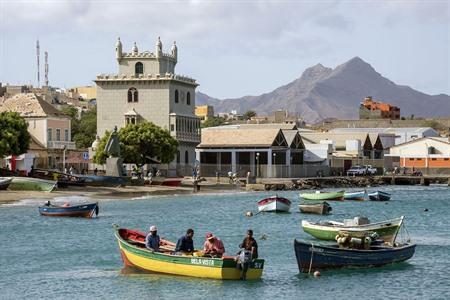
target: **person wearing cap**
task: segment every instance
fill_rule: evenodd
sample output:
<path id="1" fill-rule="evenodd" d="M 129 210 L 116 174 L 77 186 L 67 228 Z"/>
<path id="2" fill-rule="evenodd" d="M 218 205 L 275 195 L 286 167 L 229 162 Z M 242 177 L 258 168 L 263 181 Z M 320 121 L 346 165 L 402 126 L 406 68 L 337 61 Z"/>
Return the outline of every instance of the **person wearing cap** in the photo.
<path id="1" fill-rule="evenodd" d="M 221 240 L 213 235 L 210 231 L 206 235 L 206 240 L 204 244 L 203 254 L 206 256 L 216 257 L 220 257 L 224 254 L 225 250 L 224 246 Z"/>
<path id="2" fill-rule="evenodd" d="M 186 234 L 179 238 L 176 245 L 175 252 L 183 254 L 192 253 L 194 250 L 193 238 L 194 234 L 194 230 L 190 228 L 186 231 Z"/>
<path id="3" fill-rule="evenodd" d="M 243 248 L 243 249 L 251 252 L 251 256 L 253 260 L 254 259 L 258 258 L 258 246 L 256 241 L 253 237 L 253 230 L 249 229 L 248 231 L 247 229 L 247 235 L 239 246 L 239 248 Z"/>
<path id="4" fill-rule="evenodd" d="M 153 226 L 150 227 L 149 234 L 146 236 L 145 243 L 146 248 L 150 250 L 155 252 L 159 252 L 160 238 L 158 234 L 157 233 L 157 227 L 153 225 Z"/>

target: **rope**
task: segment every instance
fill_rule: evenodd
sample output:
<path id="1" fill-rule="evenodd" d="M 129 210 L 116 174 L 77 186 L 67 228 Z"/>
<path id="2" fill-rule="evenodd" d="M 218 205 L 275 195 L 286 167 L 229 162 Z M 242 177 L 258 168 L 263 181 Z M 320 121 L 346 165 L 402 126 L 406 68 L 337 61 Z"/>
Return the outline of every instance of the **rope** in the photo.
<path id="1" fill-rule="evenodd" d="M 311 243 L 311 256 L 309 268 L 308 275 L 310 275 L 312 266 L 313 259 L 314 247 L 313 243 Z"/>

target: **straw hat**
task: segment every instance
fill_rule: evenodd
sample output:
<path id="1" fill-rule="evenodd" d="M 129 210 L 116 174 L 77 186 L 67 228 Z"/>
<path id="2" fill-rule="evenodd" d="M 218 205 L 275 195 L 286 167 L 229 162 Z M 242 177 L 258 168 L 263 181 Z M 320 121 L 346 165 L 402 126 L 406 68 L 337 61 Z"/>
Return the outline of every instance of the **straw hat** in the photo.
<path id="1" fill-rule="evenodd" d="M 211 239 L 215 238 L 215 236 L 210 232 L 209 231 L 206 235 L 206 239 L 210 240 Z"/>

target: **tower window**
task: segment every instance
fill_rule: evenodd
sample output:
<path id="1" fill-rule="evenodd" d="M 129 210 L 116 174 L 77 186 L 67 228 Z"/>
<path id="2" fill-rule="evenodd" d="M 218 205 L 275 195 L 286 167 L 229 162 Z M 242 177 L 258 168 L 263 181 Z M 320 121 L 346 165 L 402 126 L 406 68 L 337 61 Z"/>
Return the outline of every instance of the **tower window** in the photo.
<path id="1" fill-rule="evenodd" d="M 189 105 L 190 105 L 190 92 L 187 92 L 186 100 L 186 104 Z"/>
<path id="2" fill-rule="evenodd" d="M 136 75 L 143 74 L 144 72 L 143 64 L 141 62 L 137 62 L 135 65 L 135 73 Z"/>
<path id="3" fill-rule="evenodd" d="M 175 90 L 175 103 L 178 103 L 179 101 L 179 94 L 178 90 Z"/>
<path id="4" fill-rule="evenodd" d="M 180 151 L 177 151 L 177 162 L 179 165 L 180 161 Z"/>
<path id="5" fill-rule="evenodd" d="M 138 102 L 138 92 L 136 88 L 130 88 L 128 91 L 128 101 L 129 103 L 134 102 Z"/>
<path id="6" fill-rule="evenodd" d="M 185 152 L 185 164 L 188 164 L 189 162 L 189 154 L 187 150 Z"/>

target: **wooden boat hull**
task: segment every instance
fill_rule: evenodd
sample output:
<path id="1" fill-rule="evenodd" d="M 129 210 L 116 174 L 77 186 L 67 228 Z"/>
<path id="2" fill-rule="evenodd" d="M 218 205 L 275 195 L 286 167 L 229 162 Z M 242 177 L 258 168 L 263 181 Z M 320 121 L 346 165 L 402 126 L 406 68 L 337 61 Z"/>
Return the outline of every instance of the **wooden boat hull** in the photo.
<path id="1" fill-rule="evenodd" d="M 339 200 L 337 201 L 343 200 L 344 195 L 344 191 L 340 191 L 336 192 L 324 192 L 308 193 L 304 193 L 300 194 L 300 197 L 306 200 Z"/>
<path id="2" fill-rule="evenodd" d="M 11 178 L 1 178 L 0 181 L 0 190 L 6 190 L 10 184 L 12 180 Z"/>
<path id="3" fill-rule="evenodd" d="M 50 192 L 54 190 L 58 182 L 54 181 L 41 179 L 29 177 L 13 177 L 9 187 L 10 190 L 24 190 L 41 191 Z"/>
<path id="4" fill-rule="evenodd" d="M 166 186 L 173 186 L 177 187 L 181 185 L 183 178 L 166 178 L 161 184 L 161 185 Z"/>
<path id="5" fill-rule="evenodd" d="M 155 176 L 151 178 L 151 185 L 162 185 L 166 178 L 162 176 Z"/>
<path id="6" fill-rule="evenodd" d="M 98 203 L 90 203 L 74 206 L 65 207 L 61 206 L 45 206 L 39 207 L 39 213 L 44 216 L 61 217 L 77 217 L 92 218 L 95 214 L 97 215 L 99 210 Z"/>
<path id="7" fill-rule="evenodd" d="M 81 175 L 80 177 L 84 179 L 85 184 L 89 186 L 114 186 L 112 187 L 120 186 L 124 186 L 127 184 L 127 180 L 125 177 L 113 176 L 108 176 L 88 175 Z"/>
<path id="8" fill-rule="evenodd" d="M 340 231 L 344 231 L 350 234 L 354 233 L 358 233 L 371 231 L 376 232 L 379 236 L 379 238 L 386 242 L 393 242 L 398 231 L 403 221 L 403 217 L 395 219 L 363 225 L 355 226 L 340 226 L 322 225 L 317 223 L 313 223 L 303 220 L 301 224 L 303 231 L 309 234 L 318 239 L 323 240 L 327 240 L 334 241 L 336 236 Z"/>
<path id="9" fill-rule="evenodd" d="M 127 230 L 115 227 L 115 236 L 118 242 L 121 254 L 125 267 L 131 267 L 150 272 L 204 278 L 231 280 L 240 280 L 240 270 L 236 268 L 236 262 L 233 257 L 213 258 L 189 256 L 187 255 L 174 255 L 158 252 L 153 253 L 144 247 L 136 245 L 125 239 L 123 232 Z M 247 274 L 247 280 L 261 279 L 264 265 L 264 260 L 260 259 L 255 259 L 251 264 Z"/>
<path id="10" fill-rule="evenodd" d="M 341 249 L 337 246 L 316 245 L 308 242 L 303 242 L 295 240 L 294 247 L 297 261 L 300 272 L 309 272 L 310 268 L 313 271 L 319 269 L 339 268 L 346 267 L 367 267 L 380 266 L 393 263 L 400 262 L 410 259 L 415 253 L 416 244 L 407 244 L 403 246 L 395 247 L 373 246 L 370 250 L 352 249 Z"/>
<path id="11" fill-rule="evenodd" d="M 330 213 L 332 209 L 330 205 L 326 202 L 322 202 L 324 203 L 310 204 L 304 203 L 299 205 L 299 208 L 300 212 L 304 213 L 317 214 L 321 215 L 325 215 Z"/>
<path id="12" fill-rule="evenodd" d="M 392 196 L 388 193 L 387 193 L 380 191 L 375 191 L 377 192 L 370 193 L 368 194 L 369 198 L 369 200 L 374 201 L 389 201 L 391 197 Z"/>
<path id="13" fill-rule="evenodd" d="M 290 209 L 291 201 L 285 198 L 281 197 L 269 197 L 258 202 L 258 211 L 263 212 L 288 212 Z"/>
<path id="14" fill-rule="evenodd" d="M 364 191 L 360 191 L 356 192 L 345 192 L 344 195 L 344 200 L 351 200 L 362 201 L 366 198 L 365 197 L 366 192 Z"/>

